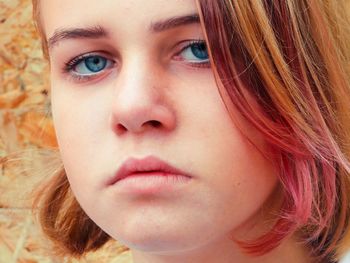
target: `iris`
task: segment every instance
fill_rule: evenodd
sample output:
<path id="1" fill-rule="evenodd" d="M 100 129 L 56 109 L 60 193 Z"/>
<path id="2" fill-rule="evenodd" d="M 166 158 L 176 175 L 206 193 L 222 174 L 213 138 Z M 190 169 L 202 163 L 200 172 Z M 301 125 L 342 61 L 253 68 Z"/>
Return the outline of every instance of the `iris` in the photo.
<path id="1" fill-rule="evenodd" d="M 106 67 L 107 61 L 107 59 L 103 57 L 99 56 L 93 56 L 86 58 L 84 61 L 84 63 L 87 69 L 94 73 L 98 72 L 102 70 Z"/>
<path id="2" fill-rule="evenodd" d="M 203 60 L 209 59 L 209 56 L 207 50 L 206 45 L 203 41 L 202 43 L 195 43 L 191 45 L 191 51 L 196 58 Z"/>

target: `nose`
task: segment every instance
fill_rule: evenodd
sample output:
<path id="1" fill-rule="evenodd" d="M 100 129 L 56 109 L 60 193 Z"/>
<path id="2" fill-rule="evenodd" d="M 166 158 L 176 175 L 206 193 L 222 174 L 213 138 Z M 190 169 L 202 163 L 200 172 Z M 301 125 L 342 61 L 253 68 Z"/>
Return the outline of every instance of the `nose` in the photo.
<path id="1" fill-rule="evenodd" d="M 124 66 L 120 71 L 115 84 L 112 108 L 111 121 L 113 129 L 118 135 L 129 133 L 137 134 L 155 131 L 170 131 L 174 129 L 176 125 L 176 121 L 175 112 L 171 104 L 171 100 L 166 94 L 166 77 L 150 63 L 143 63 L 136 59 L 134 62 Z"/>

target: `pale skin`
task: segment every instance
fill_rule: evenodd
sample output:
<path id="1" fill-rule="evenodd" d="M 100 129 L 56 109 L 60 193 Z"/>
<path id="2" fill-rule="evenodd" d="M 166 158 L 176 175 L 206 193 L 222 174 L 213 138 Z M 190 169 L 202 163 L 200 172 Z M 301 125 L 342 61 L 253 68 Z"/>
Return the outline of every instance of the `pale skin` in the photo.
<path id="1" fill-rule="evenodd" d="M 251 145 L 241 133 L 230 117 L 221 98 L 208 61 L 203 57 L 194 56 L 193 49 L 186 47 L 193 41 L 204 41 L 204 36 L 199 23 L 195 21 L 169 28 L 159 27 L 155 29 L 154 25 L 172 18 L 198 14 L 195 1 L 185 0 L 149 0 L 122 1 L 112 0 L 48 0 L 41 3 L 43 24 L 47 39 L 51 39 L 50 54 L 52 90 L 52 109 L 54 122 L 63 163 L 74 194 L 89 217 L 113 238 L 131 249 L 134 263 L 140 263 L 255 262 L 310 262 L 305 249 L 292 238 L 286 240 L 281 246 L 265 256 L 256 258 L 243 253 L 231 239 L 254 238 L 263 233 L 279 197 L 278 190 L 279 186 L 275 166 L 256 149 L 267 150 L 263 137 L 233 112 L 241 127 L 256 146 Z M 107 187 L 104 182 L 113 174 L 128 157 L 142 158 L 149 155 L 155 156 L 194 175 L 190 183 L 180 190 L 166 194 L 142 196 L 122 194 L 113 187 Z M 60 31 L 76 28 L 94 28 L 104 28 L 104 33 L 94 37 L 57 38 L 52 42 L 52 37 Z M 87 66 L 85 59 L 68 71 L 62 71 L 66 63 L 83 54 L 92 54 L 105 66 L 93 73 Z M 89 79 L 78 80 L 71 75 L 89 75 Z"/>

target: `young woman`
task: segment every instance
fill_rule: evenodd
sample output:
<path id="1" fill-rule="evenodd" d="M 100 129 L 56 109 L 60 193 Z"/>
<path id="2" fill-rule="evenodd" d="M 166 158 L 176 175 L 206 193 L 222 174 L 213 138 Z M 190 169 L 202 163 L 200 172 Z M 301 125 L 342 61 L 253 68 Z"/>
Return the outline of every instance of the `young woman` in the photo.
<path id="1" fill-rule="evenodd" d="M 346 234 L 349 228 L 349 171 L 350 137 L 349 42 L 343 1 L 299 0 L 219 0 L 148 0 L 119 1 L 111 0 L 57 0 L 43 1 L 33 0 L 34 16 L 43 41 L 44 52 L 51 65 L 52 113 L 64 169 L 51 177 L 38 194 L 34 207 L 38 208 L 40 221 L 45 231 L 63 253 L 79 256 L 99 248 L 111 238 L 118 241 L 131 251 L 134 263 L 239 262 L 335 262 L 346 246 Z"/>

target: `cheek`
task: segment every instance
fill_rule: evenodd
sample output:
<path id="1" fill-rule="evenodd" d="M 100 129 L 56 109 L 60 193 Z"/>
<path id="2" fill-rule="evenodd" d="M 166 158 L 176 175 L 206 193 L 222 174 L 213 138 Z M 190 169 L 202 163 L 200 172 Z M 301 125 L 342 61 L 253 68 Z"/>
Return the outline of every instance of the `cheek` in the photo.
<path id="1" fill-rule="evenodd" d="M 198 195 L 198 203 L 203 203 L 203 211 L 207 211 L 206 215 L 218 224 L 227 227 L 238 226 L 249 220 L 257 220 L 256 214 L 266 201 L 269 207 L 268 199 L 278 184 L 277 171 L 273 162 L 269 160 L 269 149 L 261 135 L 232 109 L 233 121 L 225 108 L 214 82 L 210 80 L 200 86 L 202 91 L 187 95 L 191 98 L 190 104 L 180 105 L 184 109 L 182 118 L 185 129 L 182 137 L 186 140 L 179 140 L 182 149 L 189 157 L 189 162 L 195 174 L 200 175 L 200 186 L 194 196 Z M 266 153 L 266 158 L 261 154 Z"/>
<path id="2" fill-rule="evenodd" d="M 89 173 L 85 170 L 93 168 L 95 167 L 89 165 L 96 157 L 99 153 L 98 143 L 96 139 L 99 135 L 100 131 L 98 129 L 101 125 L 96 123 L 97 119 L 102 119 L 101 112 L 96 111 L 93 107 L 88 106 L 89 103 L 83 99 L 79 100 L 76 94 L 70 91 L 71 89 L 67 86 L 62 89 L 58 81 L 52 85 L 52 113 L 57 139 L 62 160 L 70 181 L 74 184 L 78 184 L 82 181 L 81 178 L 86 178 Z M 85 173 L 84 177 L 81 173 Z"/>
<path id="3" fill-rule="evenodd" d="M 202 165 L 199 169 L 207 175 L 203 179 L 212 189 L 212 197 L 217 198 L 227 218 L 234 219 L 233 222 L 244 222 L 250 218 L 255 217 L 256 212 L 260 209 L 274 191 L 278 183 L 277 170 L 275 164 L 271 157 L 269 148 L 266 144 L 262 135 L 258 132 L 234 111 L 230 112 L 233 114 L 233 121 L 230 117 L 225 106 L 221 101 L 221 95 L 212 93 L 209 97 L 214 99 L 197 98 L 197 105 L 203 105 L 203 101 L 206 101 L 205 110 L 198 111 L 196 115 L 196 121 L 191 128 L 197 132 L 197 143 L 196 147 L 192 147 L 195 160 L 199 160 Z M 274 205 L 269 202 L 268 206 Z M 192 136 L 195 138 L 195 131 Z"/>
<path id="4" fill-rule="evenodd" d="M 219 141 L 215 150 L 213 149 L 211 157 L 215 156 L 219 156 L 213 164 L 211 168 L 214 174 L 208 183 L 220 196 L 222 204 L 224 204 L 223 210 L 228 218 L 234 219 L 238 226 L 242 223 L 250 220 L 257 221 L 256 214 L 262 207 L 274 190 L 278 183 L 277 172 L 273 164 L 262 156 L 262 154 L 252 145 L 236 133 L 237 138 L 231 136 L 231 140 L 228 139 Z M 269 206 L 273 204 L 266 204 Z"/>

